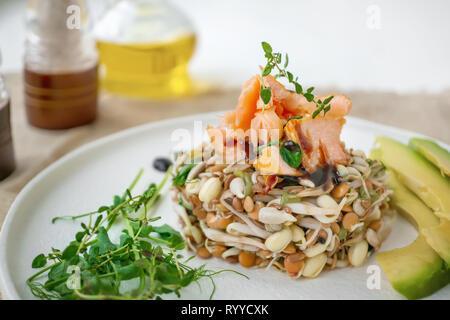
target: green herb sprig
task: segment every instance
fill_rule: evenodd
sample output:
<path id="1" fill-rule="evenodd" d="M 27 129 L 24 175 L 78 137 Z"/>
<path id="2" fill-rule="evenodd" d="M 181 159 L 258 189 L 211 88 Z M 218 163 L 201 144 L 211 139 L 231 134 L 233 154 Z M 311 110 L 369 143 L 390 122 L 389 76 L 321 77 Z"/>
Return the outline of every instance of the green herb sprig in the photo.
<path id="1" fill-rule="evenodd" d="M 296 93 L 303 95 L 308 102 L 314 102 L 317 108 L 312 114 L 312 118 L 317 117 L 322 111 L 324 115 L 329 111 L 331 107 L 330 103 L 334 96 L 331 96 L 322 101 L 320 98 L 316 100 L 313 93 L 314 87 L 310 87 L 305 91 L 298 81 L 298 77 L 294 77 L 294 75 L 286 69 L 289 63 L 289 58 L 287 53 L 285 54 L 284 63 L 283 62 L 283 55 L 278 52 L 274 52 L 270 44 L 266 42 L 262 42 L 261 44 L 267 60 L 266 64 L 261 73 L 262 78 L 272 73 L 273 69 L 279 72 L 274 76 L 277 78 L 284 78 L 288 80 L 288 82 L 294 85 Z M 262 81 L 261 85 L 260 96 L 265 105 L 269 103 L 272 95 L 270 88 L 266 87 Z"/>
<path id="2" fill-rule="evenodd" d="M 174 293 L 180 297 L 180 289 L 202 278 L 209 278 L 213 285 L 211 298 L 215 291 L 213 276 L 226 270 L 215 272 L 206 269 L 205 265 L 193 269 L 187 265 L 179 261 L 182 256 L 176 253 L 185 247 L 185 242 L 180 233 L 168 225 L 156 226 L 150 225 L 158 218 L 148 218 L 148 211 L 157 199 L 170 174 L 170 167 L 160 185 L 152 184 L 140 195 L 132 196 L 131 190 L 142 175 L 142 169 L 122 196 L 114 196 L 113 205 L 103 206 L 93 212 L 76 216 L 57 217 L 53 222 L 63 219 L 77 220 L 84 217 L 90 221 L 80 223 L 82 230 L 76 233 L 74 240 L 63 250 L 54 249 L 46 255 L 42 253 L 36 256 L 32 263 L 32 267 L 40 270 L 29 278 L 26 282 L 34 296 L 43 299 L 112 299 L 123 300 L 160 299 L 162 294 Z M 117 217 L 122 217 L 126 227 L 121 231 L 118 243 L 111 241 L 108 231 Z M 129 283 L 132 289 L 124 292 L 121 284 L 132 279 Z M 75 286 L 69 285 L 73 279 Z M 43 283 L 42 278 L 47 279 Z"/>

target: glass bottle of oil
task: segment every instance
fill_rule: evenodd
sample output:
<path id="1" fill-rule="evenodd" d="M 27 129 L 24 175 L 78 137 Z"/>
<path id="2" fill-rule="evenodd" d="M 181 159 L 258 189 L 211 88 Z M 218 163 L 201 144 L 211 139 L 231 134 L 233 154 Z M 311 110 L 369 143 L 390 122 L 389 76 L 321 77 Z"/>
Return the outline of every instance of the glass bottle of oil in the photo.
<path id="1" fill-rule="evenodd" d="M 94 30 L 99 54 L 100 72 L 100 78 L 103 88 L 111 92 L 134 97 L 163 99 L 180 97 L 189 94 L 193 88 L 187 69 L 188 63 L 193 54 L 195 46 L 195 34 L 188 20 L 178 11 L 165 1 L 159 0 L 121 0 L 108 10 L 96 25 Z"/>

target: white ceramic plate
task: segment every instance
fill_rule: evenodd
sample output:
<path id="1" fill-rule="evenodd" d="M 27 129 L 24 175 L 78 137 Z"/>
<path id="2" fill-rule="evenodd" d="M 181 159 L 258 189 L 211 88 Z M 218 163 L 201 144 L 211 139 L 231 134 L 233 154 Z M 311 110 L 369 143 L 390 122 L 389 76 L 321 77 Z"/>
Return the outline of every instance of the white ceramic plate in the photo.
<path id="1" fill-rule="evenodd" d="M 88 144 L 63 157 L 37 175 L 19 194 L 10 209 L 0 235 L 0 288 L 4 299 L 33 299 L 25 283 L 26 279 L 36 271 L 31 268 L 32 259 L 39 253 L 47 253 L 51 247 L 62 248 L 73 239 L 75 232 L 79 230 L 79 222 L 61 221 L 51 225 L 51 218 L 60 215 L 72 215 L 90 211 L 104 204 L 111 204 L 112 195 L 122 193 L 141 167 L 147 170 L 134 191 L 141 191 L 151 181 L 159 182 L 164 175 L 152 169 L 151 164 L 155 157 L 168 155 L 174 146 L 170 136 L 176 129 L 183 128 L 193 132 L 195 120 L 202 120 L 204 124 L 216 124 L 220 113 L 209 113 L 159 122 L 129 129 Z M 245 273 L 251 280 L 247 280 L 233 273 L 223 273 L 215 278 L 217 289 L 214 299 L 402 299 L 401 295 L 393 290 L 385 275 L 381 272 L 380 289 L 369 289 L 367 283 L 369 276 L 368 267 L 372 265 L 378 266 L 373 255 L 364 266 L 357 268 L 347 268 L 321 273 L 318 278 L 294 280 L 274 270 L 264 270 L 246 269 L 238 265 L 231 265 L 216 259 L 207 260 L 208 267 L 215 270 L 229 268 Z M 421 135 L 349 117 L 342 134 L 342 139 L 348 147 L 359 148 L 369 153 L 376 136 L 383 135 L 405 142 L 412 136 Z M 382 246 L 382 251 L 409 245 L 416 237 L 417 233 L 412 226 L 400 217 L 396 222 L 392 233 Z M 166 192 L 156 208 L 156 214 L 162 217 L 161 223 L 167 223 L 179 227 L 176 216 L 172 211 L 170 198 Z M 200 286 L 192 285 L 182 291 L 182 299 L 207 299 L 212 287 L 208 280 L 200 281 Z M 450 287 L 446 286 L 429 298 L 450 299 Z M 192 265 L 200 265 L 206 261 L 193 259 Z"/>

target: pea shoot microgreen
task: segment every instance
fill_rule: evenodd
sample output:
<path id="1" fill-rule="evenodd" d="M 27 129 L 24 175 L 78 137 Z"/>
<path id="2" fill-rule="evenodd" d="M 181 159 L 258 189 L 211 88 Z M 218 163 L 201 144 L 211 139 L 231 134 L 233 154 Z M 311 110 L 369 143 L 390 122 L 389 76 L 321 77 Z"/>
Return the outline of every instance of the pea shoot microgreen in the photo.
<path id="1" fill-rule="evenodd" d="M 214 275 L 228 270 L 215 271 L 207 270 L 205 265 L 195 268 L 186 265 L 187 259 L 183 264 L 179 259 L 183 257 L 176 252 L 185 248 L 185 242 L 181 234 L 168 225 L 156 226 L 150 224 L 160 218 L 148 218 L 148 212 L 157 199 L 170 174 L 171 168 L 169 168 L 163 180 L 157 185 L 153 183 L 140 195 L 133 196 L 131 192 L 142 174 L 142 169 L 122 196 L 113 196 L 113 205 L 105 205 L 93 212 L 75 216 L 56 217 L 53 222 L 60 220 L 74 220 L 83 219 L 88 220 L 80 223 L 81 231 L 77 232 L 73 240 L 62 250 L 52 248 L 50 253 L 37 255 L 32 262 L 32 268 L 40 270 L 29 278 L 26 282 L 34 296 L 43 299 L 86 299 L 90 300 L 109 299 L 125 300 L 160 299 L 162 294 L 174 293 L 180 297 L 180 289 L 203 278 L 209 278 L 213 286 L 210 298 L 215 293 Z M 108 231 L 119 216 L 123 220 L 125 227 L 120 234 L 118 242 L 113 242 Z M 78 284 L 73 286 L 71 280 Z M 128 285 L 131 289 L 127 290 Z"/>
<path id="2" fill-rule="evenodd" d="M 289 58 L 287 53 L 285 54 L 284 63 L 283 62 L 283 55 L 278 52 L 274 52 L 270 44 L 266 42 L 262 42 L 261 44 L 267 60 L 266 64 L 261 73 L 262 78 L 272 73 L 274 70 L 278 72 L 275 76 L 277 78 L 283 78 L 287 79 L 289 83 L 293 85 L 296 93 L 304 96 L 308 102 L 314 102 L 317 108 L 312 114 L 312 118 L 317 117 L 322 111 L 324 115 L 329 111 L 331 107 L 330 103 L 334 96 L 331 96 L 322 101 L 321 99 L 315 99 L 313 92 L 314 87 L 310 87 L 305 91 L 298 81 L 298 77 L 294 77 L 294 75 L 286 69 L 289 63 Z M 266 105 L 270 102 L 272 94 L 270 88 L 266 87 L 262 80 L 261 85 L 260 96 L 264 104 Z"/>

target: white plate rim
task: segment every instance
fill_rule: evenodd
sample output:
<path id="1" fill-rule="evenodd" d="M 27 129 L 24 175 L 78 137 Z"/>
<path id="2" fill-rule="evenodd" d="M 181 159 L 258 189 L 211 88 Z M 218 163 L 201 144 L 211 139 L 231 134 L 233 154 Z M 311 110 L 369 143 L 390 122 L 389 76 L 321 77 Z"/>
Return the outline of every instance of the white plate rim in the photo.
<path id="1" fill-rule="evenodd" d="M 115 140 L 138 133 L 142 131 L 157 129 L 170 123 L 172 125 L 181 122 L 195 121 L 199 119 L 208 118 L 222 114 L 230 110 L 224 110 L 222 111 L 208 112 L 156 121 L 128 128 L 95 140 L 85 144 L 69 152 L 45 168 L 29 181 L 16 197 L 9 209 L 4 222 L 0 231 L 0 291 L 2 295 L 2 299 L 11 300 L 18 300 L 22 299 L 19 295 L 11 278 L 6 261 L 7 245 L 6 240 L 8 237 L 9 228 L 13 221 L 15 213 L 21 202 L 36 185 L 55 169 L 62 165 L 67 161 L 72 158 Z M 351 120 L 354 125 L 374 128 L 388 132 L 394 135 L 413 136 L 427 138 L 436 142 L 445 148 L 450 149 L 448 145 L 440 141 L 425 135 L 408 130 L 402 129 L 379 123 L 355 117 L 348 116 L 347 119 Z"/>

